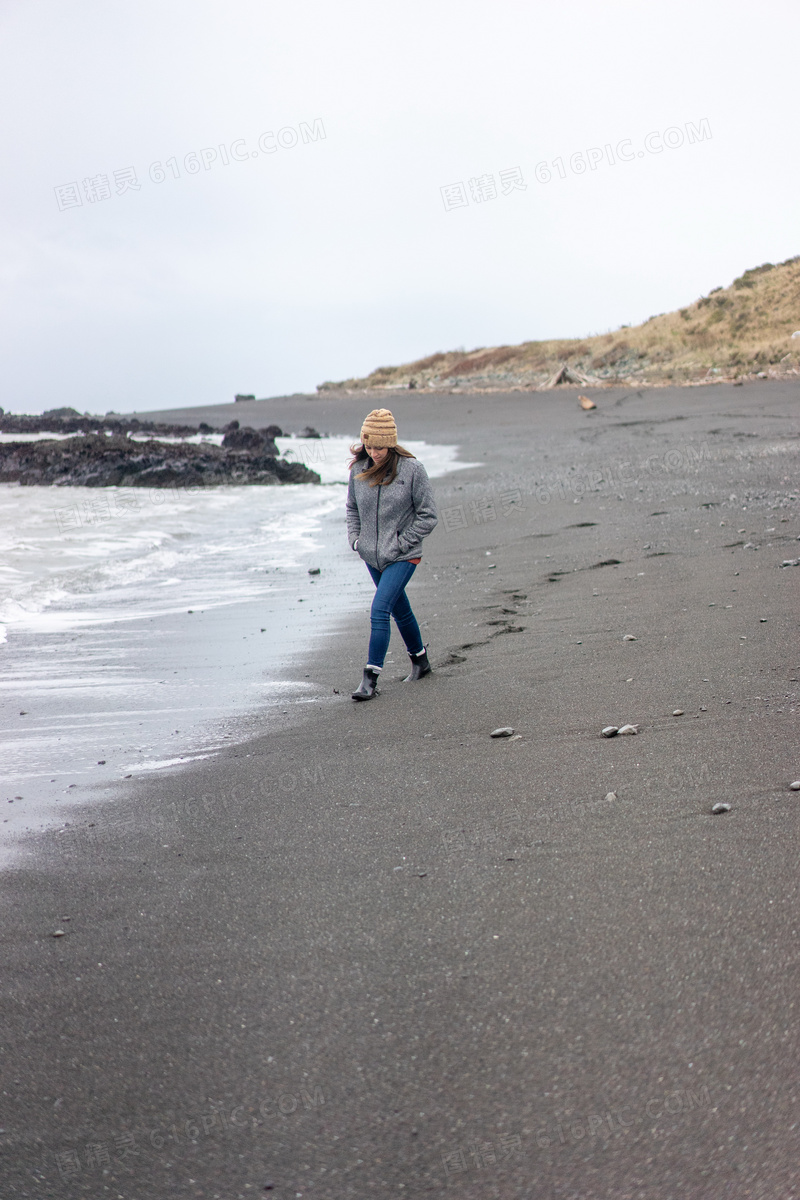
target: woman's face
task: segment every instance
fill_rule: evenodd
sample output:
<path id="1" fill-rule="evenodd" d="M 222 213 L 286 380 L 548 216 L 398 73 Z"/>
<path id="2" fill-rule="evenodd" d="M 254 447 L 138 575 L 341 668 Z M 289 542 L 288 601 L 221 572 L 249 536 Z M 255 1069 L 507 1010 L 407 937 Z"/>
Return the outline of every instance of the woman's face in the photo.
<path id="1" fill-rule="evenodd" d="M 388 449 L 371 447 L 364 442 L 364 448 L 367 452 L 375 464 L 375 465 L 380 466 L 385 460 L 388 453 Z"/>

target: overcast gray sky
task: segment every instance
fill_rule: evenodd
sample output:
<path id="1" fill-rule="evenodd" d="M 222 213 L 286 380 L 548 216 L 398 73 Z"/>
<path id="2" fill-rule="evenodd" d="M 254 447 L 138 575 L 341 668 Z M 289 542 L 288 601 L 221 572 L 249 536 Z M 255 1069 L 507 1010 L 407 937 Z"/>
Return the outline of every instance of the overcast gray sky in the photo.
<path id="1" fill-rule="evenodd" d="M 5 123 L 2 162 L 2 345 L 0 406 L 35 413 L 62 403 L 95 413 L 226 401 L 237 391 L 266 396 L 315 389 L 316 385 L 443 350 L 598 332 L 675 308 L 756 265 L 799 254 L 798 65 L 800 6 L 793 0 L 545 2 L 408 0 L 393 7 L 367 0 L 262 2 L 255 0 L 3 0 L 0 4 L 0 85 Z"/>

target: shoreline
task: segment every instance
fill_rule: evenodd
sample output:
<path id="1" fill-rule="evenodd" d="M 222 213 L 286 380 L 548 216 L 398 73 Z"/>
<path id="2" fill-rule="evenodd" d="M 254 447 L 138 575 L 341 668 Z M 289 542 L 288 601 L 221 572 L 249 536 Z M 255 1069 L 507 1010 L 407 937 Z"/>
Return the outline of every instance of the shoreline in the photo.
<path id="1" fill-rule="evenodd" d="M 532 410 L 515 395 L 470 414 L 449 398 L 427 411 L 413 391 L 395 412 L 402 437 L 438 440 L 458 415 L 460 455 L 483 464 L 437 481 L 440 519 L 410 589 L 435 672 L 411 689 L 395 634 L 379 698 L 359 706 L 349 700 L 366 648 L 367 612 L 348 618 L 304 666 L 327 700 L 197 766 L 168 778 L 139 780 L 113 803 L 113 819 L 80 859 L 54 867 L 36 853 L 0 880 L 9 915 L 7 1069 L 20 1083 L 2 1121 L 9 1151 L 1 1169 L 20 1195 L 95 1196 L 106 1184 L 125 1199 L 254 1194 L 269 1182 L 278 1196 L 365 1197 L 384 1186 L 521 1200 L 535 1187 L 594 1198 L 630 1194 L 661 1200 L 665 1177 L 679 1193 L 710 1200 L 726 1189 L 772 1195 L 793 1181 L 797 1147 L 788 1131 L 798 1034 L 786 1021 L 786 983 L 794 958 L 800 808 L 788 785 L 797 775 L 798 668 L 784 650 L 796 642 L 798 568 L 781 567 L 800 547 L 796 386 L 766 388 L 663 395 L 610 394 L 589 414 L 551 394 Z M 351 422 L 364 401 L 347 399 L 326 410 L 329 421 Z M 86 1144 L 108 1145 L 110 1166 L 85 1165 Z M 638 736 L 603 740 L 601 728 L 636 721 Z M 63 1180 L 55 1156 L 77 1152 L 81 1167 Z M 529 489 L 551 473 L 555 481 L 546 502 Z M 135 1136 L 138 1153 L 118 1158 L 121 1136 Z M 519 740 L 490 740 L 498 725 L 513 725 Z M 732 803 L 724 817 L 709 815 L 715 801 Z M 729 1149 L 707 1174 L 721 1137 Z"/>
<path id="2" fill-rule="evenodd" d="M 216 756 L 231 737 L 275 706 L 283 712 L 323 699 L 307 673 L 293 670 L 310 645 L 325 646 L 328 630 L 351 611 L 368 606 L 372 586 L 347 546 L 343 523 L 347 452 L 342 437 L 305 446 L 324 482 L 313 488 L 201 492 L 80 489 L 69 493 L 70 508 L 44 488 L 0 490 L 0 513 L 6 529 L 3 580 L 9 596 L 0 608 L 0 639 L 5 669 L 0 711 L 5 750 L 0 804 L 10 805 L 3 814 L 0 867 L 14 861 L 18 836 L 62 825 L 61 845 L 68 846 L 76 837 L 72 813 L 90 798 L 124 792 L 125 782 L 144 772 L 164 772 Z M 455 446 L 412 446 L 427 456 L 434 477 L 461 465 L 452 461 Z"/>

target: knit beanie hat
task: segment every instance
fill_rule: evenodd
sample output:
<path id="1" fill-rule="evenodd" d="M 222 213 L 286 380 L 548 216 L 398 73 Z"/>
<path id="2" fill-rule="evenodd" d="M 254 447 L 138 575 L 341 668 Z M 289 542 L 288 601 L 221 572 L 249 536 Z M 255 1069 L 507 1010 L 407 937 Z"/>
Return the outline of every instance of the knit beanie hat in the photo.
<path id="1" fill-rule="evenodd" d="M 386 409 L 379 409 L 371 411 L 364 421 L 361 431 L 361 442 L 377 449 L 393 447 L 397 446 L 397 429 L 392 413 Z"/>

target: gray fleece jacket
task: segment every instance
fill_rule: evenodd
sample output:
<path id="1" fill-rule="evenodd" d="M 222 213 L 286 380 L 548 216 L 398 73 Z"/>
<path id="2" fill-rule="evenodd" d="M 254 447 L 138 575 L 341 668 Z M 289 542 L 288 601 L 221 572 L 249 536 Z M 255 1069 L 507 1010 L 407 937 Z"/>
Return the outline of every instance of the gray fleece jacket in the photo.
<path id="1" fill-rule="evenodd" d="M 438 520 L 432 489 L 425 469 L 419 460 L 401 457 L 398 462 L 397 472 L 392 484 L 371 487 L 368 481 L 359 480 L 355 477 L 365 468 L 363 463 L 355 464 L 350 473 L 346 510 L 348 538 L 351 545 L 368 565 L 380 570 L 395 562 L 421 557 L 423 539 L 431 533 Z"/>

